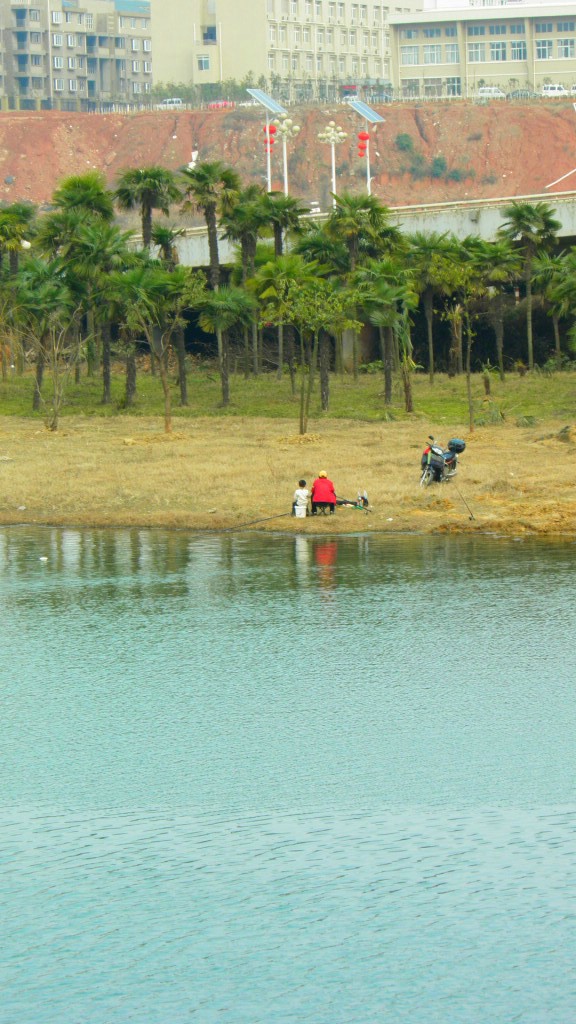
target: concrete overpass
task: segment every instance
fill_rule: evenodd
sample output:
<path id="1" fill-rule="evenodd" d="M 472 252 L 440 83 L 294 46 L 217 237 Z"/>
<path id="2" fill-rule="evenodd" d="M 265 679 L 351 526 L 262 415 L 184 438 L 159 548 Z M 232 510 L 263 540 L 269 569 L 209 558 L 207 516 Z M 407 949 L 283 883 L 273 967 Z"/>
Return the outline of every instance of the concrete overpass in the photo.
<path id="1" fill-rule="evenodd" d="M 450 232 L 461 239 L 473 233 L 485 240 L 492 240 L 505 219 L 502 211 L 514 201 L 534 203 L 545 201 L 553 207 L 561 224 L 559 237 L 567 241 L 576 238 L 576 191 L 484 199 L 467 199 L 459 201 L 391 207 L 391 221 L 405 232 Z M 207 231 L 204 226 L 187 230 L 185 235 L 176 242 L 181 263 L 190 266 L 209 266 Z M 222 263 L 232 262 L 235 255 L 235 245 L 222 238 L 219 243 L 220 259 Z M 314 214 L 314 221 L 321 222 L 327 219 L 328 213 Z"/>

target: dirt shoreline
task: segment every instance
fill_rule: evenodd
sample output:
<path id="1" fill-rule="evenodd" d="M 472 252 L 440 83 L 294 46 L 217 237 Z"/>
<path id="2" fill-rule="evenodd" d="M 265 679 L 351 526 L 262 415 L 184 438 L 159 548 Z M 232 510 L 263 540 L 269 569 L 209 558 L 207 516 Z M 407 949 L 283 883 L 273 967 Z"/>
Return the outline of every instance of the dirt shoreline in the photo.
<path id="1" fill-rule="evenodd" d="M 211 532 L 246 530 L 317 535 L 362 533 L 419 534 L 485 534 L 570 539 L 576 536 L 576 430 L 562 421 L 527 429 L 505 424 L 469 432 L 420 422 L 376 424 L 334 420 L 311 424 L 309 435 L 298 437 L 292 421 L 234 418 L 176 421 L 173 435 L 163 435 L 161 422 L 152 418 L 66 419 L 57 433 L 50 433 L 37 421 L 5 417 L 0 420 L 0 525 L 33 525 L 74 528 L 156 528 Z M 355 499 L 358 489 L 368 491 L 371 513 L 339 507 L 335 516 L 294 519 L 289 515 L 293 491 L 300 476 L 310 481 L 323 468 L 335 482 L 338 496 Z M 456 479 L 424 490 L 419 487 L 420 455 L 428 430 L 443 440 L 458 434 L 467 442 Z"/>

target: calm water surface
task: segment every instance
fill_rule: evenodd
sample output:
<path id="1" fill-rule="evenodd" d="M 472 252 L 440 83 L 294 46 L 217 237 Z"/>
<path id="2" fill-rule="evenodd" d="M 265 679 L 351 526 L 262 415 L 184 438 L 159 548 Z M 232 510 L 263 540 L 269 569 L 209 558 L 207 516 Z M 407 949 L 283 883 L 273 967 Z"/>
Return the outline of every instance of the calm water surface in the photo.
<path id="1" fill-rule="evenodd" d="M 37 530 L 17 528 L 0 531 L 0 597 L 3 625 L 0 784 L 0 1024 L 260 1024 L 570 1024 L 576 1013 L 576 903 L 575 682 L 576 546 L 462 538 L 337 538 Z"/>

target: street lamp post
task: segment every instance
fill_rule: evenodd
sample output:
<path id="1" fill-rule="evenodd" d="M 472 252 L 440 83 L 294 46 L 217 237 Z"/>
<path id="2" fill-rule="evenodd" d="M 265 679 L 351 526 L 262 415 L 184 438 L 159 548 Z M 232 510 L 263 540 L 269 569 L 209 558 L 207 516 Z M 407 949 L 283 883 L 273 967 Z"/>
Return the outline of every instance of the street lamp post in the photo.
<path id="1" fill-rule="evenodd" d="M 289 118 L 287 114 L 282 114 L 273 122 L 277 129 L 277 134 L 280 135 L 282 141 L 283 161 L 284 189 L 284 194 L 288 196 L 288 177 L 287 154 L 287 144 L 288 140 L 296 137 L 300 131 L 300 126 L 296 124 Z"/>
<path id="2" fill-rule="evenodd" d="M 336 208 L 336 174 L 335 147 L 347 138 L 347 133 L 332 120 L 323 131 L 318 134 L 318 139 L 322 142 L 328 143 L 331 147 L 332 186 L 333 202 L 333 207 Z"/>

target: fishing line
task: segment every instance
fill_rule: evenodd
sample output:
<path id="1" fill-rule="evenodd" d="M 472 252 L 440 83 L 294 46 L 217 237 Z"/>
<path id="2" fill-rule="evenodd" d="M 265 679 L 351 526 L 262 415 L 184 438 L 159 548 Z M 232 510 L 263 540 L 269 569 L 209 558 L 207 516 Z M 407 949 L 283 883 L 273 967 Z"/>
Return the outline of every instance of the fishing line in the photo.
<path id="1" fill-rule="evenodd" d="M 461 492 L 455 484 L 454 486 L 457 492 L 461 498 L 467 509 L 470 514 L 469 518 L 472 521 L 476 519 L 469 505 Z"/>

